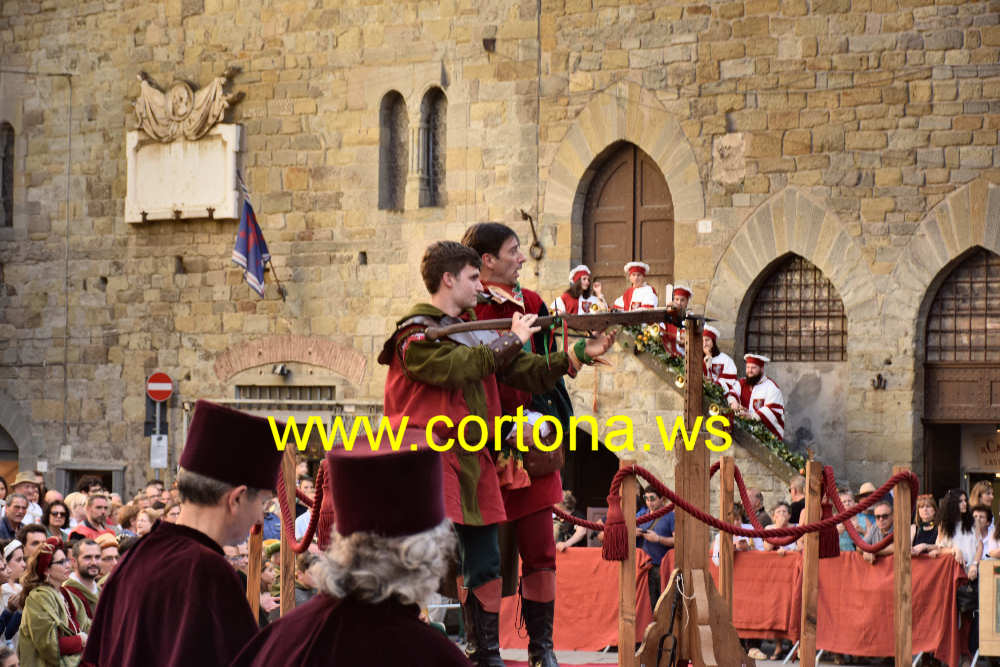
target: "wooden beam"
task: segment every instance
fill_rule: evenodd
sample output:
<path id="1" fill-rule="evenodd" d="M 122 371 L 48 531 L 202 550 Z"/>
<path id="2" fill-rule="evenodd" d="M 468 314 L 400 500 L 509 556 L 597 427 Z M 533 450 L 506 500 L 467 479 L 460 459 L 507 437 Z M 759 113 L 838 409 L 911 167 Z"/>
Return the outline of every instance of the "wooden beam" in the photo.
<path id="1" fill-rule="evenodd" d="M 260 588 L 262 569 L 262 530 L 258 527 L 257 531 L 251 531 L 248 542 L 247 589 L 247 599 L 253 613 L 253 617 L 257 621 L 260 604 Z"/>
<path id="2" fill-rule="evenodd" d="M 800 642 L 799 654 L 802 667 L 811 667 L 815 666 L 816 646 L 816 624 L 818 600 L 819 533 L 809 533 L 802 538 L 803 542 L 802 600 Z M 822 475 L 822 465 L 815 461 L 808 461 L 806 465 L 806 502 L 800 524 L 817 522 L 821 519 Z"/>
<path id="3" fill-rule="evenodd" d="M 626 560 L 621 563 L 619 573 L 619 591 L 620 595 L 619 610 L 618 654 L 620 667 L 635 667 L 636 663 L 635 653 L 636 635 L 636 531 L 636 499 L 638 487 L 636 478 L 630 475 L 623 479 L 620 490 L 622 501 L 622 508 L 628 535 Z M 634 460 L 620 460 L 620 468 L 636 465 Z"/>
<path id="4" fill-rule="evenodd" d="M 910 664 L 912 657 L 912 590 L 911 567 L 911 539 L 909 527 L 911 522 L 911 489 L 907 483 L 896 485 L 894 493 L 893 513 L 894 536 L 893 545 L 895 603 L 895 664 L 900 665 Z M 894 466 L 893 475 L 909 469 L 903 466 Z"/>
<path id="5" fill-rule="evenodd" d="M 719 591 L 726 604 L 731 618 L 732 614 L 733 595 L 734 549 L 733 541 L 729 536 L 720 533 L 719 572 Z M 720 468 L 719 472 L 720 482 L 719 488 L 720 490 L 719 515 L 721 521 L 732 522 L 734 483 L 734 468 L 735 464 L 733 456 L 725 456 L 720 459 Z"/>
<path id="6" fill-rule="evenodd" d="M 294 536 L 294 525 L 286 526 L 283 519 L 281 530 L 280 561 L 280 615 L 283 616 L 295 608 L 295 554 L 291 548 L 286 533 L 289 529 Z M 294 510 L 296 502 L 296 465 L 294 449 L 286 447 L 281 465 L 281 471 L 285 487 L 287 504 L 291 511 L 294 521 Z"/>

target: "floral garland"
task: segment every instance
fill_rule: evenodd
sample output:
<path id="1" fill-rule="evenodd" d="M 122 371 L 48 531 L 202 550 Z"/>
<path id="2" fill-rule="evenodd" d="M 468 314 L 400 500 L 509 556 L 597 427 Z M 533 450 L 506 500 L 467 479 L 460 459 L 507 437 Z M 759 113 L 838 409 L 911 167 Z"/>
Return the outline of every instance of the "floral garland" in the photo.
<path id="1" fill-rule="evenodd" d="M 779 458 L 798 470 L 803 469 L 807 459 L 799 454 L 789 450 L 784 442 L 775 437 L 760 421 L 739 417 L 734 414 L 726 402 L 723 390 L 718 384 L 707 382 L 703 384 L 703 393 L 709 404 L 709 411 L 714 414 L 721 414 L 727 416 L 733 424 L 754 437 Z M 622 341 L 623 349 L 632 349 L 636 355 L 646 352 L 652 357 L 678 376 L 683 378 L 685 374 L 685 364 L 682 358 L 669 355 L 663 347 L 659 328 L 655 325 L 642 326 L 634 325 L 623 328 L 634 340 L 634 346 L 627 341 Z"/>

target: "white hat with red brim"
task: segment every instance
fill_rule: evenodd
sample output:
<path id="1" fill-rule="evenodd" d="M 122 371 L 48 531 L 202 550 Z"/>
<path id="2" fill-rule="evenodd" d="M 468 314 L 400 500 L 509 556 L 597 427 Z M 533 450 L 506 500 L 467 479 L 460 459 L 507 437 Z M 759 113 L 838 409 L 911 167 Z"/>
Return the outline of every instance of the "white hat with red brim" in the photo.
<path id="1" fill-rule="evenodd" d="M 671 291 L 672 296 L 676 296 L 680 293 L 687 298 L 690 299 L 693 294 L 692 289 L 686 285 L 681 284 L 673 285 L 673 289 Z"/>
<path id="2" fill-rule="evenodd" d="M 745 354 L 744 359 L 747 363 L 751 363 L 755 364 L 759 366 L 763 366 L 771 360 L 767 357 L 762 355 L 756 354 Z"/>
<path id="3" fill-rule="evenodd" d="M 710 325 L 706 325 L 704 328 L 704 336 L 709 337 L 716 342 L 718 341 L 718 337 L 720 333 L 718 329 Z"/>
<path id="4" fill-rule="evenodd" d="M 569 281 L 571 284 L 577 282 L 584 275 L 591 276 L 591 271 L 588 266 L 582 264 L 573 268 L 570 272 L 569 277 Z"/>
<path id="5" fill-rule="evenodd" d="M 624 264 L 624 273 L 627 275 L 633 272 L 639 272 L 644 275 L 648 274 L 650 268 L 647 263 L 639 261 L 635 261 Z"/>

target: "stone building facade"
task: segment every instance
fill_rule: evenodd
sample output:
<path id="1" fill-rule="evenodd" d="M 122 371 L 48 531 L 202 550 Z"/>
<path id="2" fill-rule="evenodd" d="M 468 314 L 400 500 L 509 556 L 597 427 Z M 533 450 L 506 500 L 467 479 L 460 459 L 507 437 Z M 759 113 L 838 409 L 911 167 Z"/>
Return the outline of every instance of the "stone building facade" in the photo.
<path id="1" fill-rule="evenodd" d="M 440 238 L 458 239 L 468 223 L 487 219 L 507 222 L 531 243 L 530 215 L 544 258 L 526 263 L 521 280 L 550 300 L 562 292 L 568 268 L 584 260 L 611 265 L 621 257 L 605 252 L 592 216 L 614 157 L 634 146 L 633 209 L 655 183 L 662 197 L 647 245 L 638 212 L 631 216 L 634 258 L 669 256 L 658 279 L 690 283 L 696 307 L 719 321 L 724 348 L 742 355 L 759 290 L 790 259 L 801 258 L 842 305 L 844 335 L 836 358 L 787 357 L 769 368 L 788 399 L 789 442 L 832 464 L 844 481 L 884 480 L 893 464 L 911 465 L 937 489 L 960 483 L 962 473 L 992 470 L 975 452 L 990 450 L 1000 410 L 999 356 L 987 343 L 982 362 L 927 370 L 927 320 L 939 289 L 973 252 L 1000 253 L 1000 3 L 917 0 L 757 0 L 694 3 L 597 0 L 371 2 L 175 0 L 156 3 L 7 0 L 0 15 L 0 120 L 12 127 L 12 224 L 0 229 L 0 425 L 22 467 L 45 461 L 57 484 L 83 469 L 112 470 L 129 490 L 149 475 L 144 380 L 156 368 L 175 378 L 176 394 L 167 405 L 173 465 L 182 442 L 185 405 L 199 398 L 247 398 L 289 410 L 376 411 L 385 374 L 374 358 L 395 318 L 423 292 L 417 271 L 424 246 Z M 207 82 L 231 64 L 243 68 L 231 87 L 247 95 L 228 115 L 244 129 L 241 167 L 287 297 L 282 301 L 269 274 L 264 299 L 252 292 L 229 260 L 237 221 L 206 219 L 125 223 L 125 147 L 141 70 L 159 81 Z M 650 417 L 680 410 L 676 392 L 650 391 L 653 372 L 622 354 L 615 371 L 581 377 L 572 389 L 580 412 L 589 412 L 596 382 L 599 414 L 618 408 L 635 413 L 642 439 L 656 438 Z M 928 420 L 925 385 L 933 381 L 943 397 L 965 397 Z M 997 311 L 986 309 L 983 332 L 1000 334 Z M 622 277 L 606 274 L 608 288 L 620 286 Z M 291 375 L 270 372 L 283 362 Z M 668 471 L 661 455 L 650 464 Z"/>

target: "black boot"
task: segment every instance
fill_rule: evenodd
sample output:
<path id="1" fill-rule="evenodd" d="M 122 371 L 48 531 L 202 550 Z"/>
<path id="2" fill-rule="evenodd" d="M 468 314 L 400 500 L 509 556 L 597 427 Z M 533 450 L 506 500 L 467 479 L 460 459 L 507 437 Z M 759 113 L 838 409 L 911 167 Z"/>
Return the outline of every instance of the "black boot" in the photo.
<path id="1" fill-rule="evenodd" d="M 500 655 L 499 638 L 499 614 L 485 611 L 474 594 L 470 592 L 466 601 L 472 623 L 475 652 L 468 656 L 477 667 L 505 667 Z"/>
<path id="2" fill-rule="evenodd" d="M 546 602 L 539 602 L 528 600 L 522 598 L 522 611 L 529 636 L 528 653 L 530 667 L 559 667 L 553 651 L 553 643 L 552 639 L 554 610 L 554 601 Z"/>
<path id="3" fill-rule="evenodd" d="M 474 619 L 470 606 L 470 600 L 473 596 L 470 592 L 466 603 L 461 605 L 466 643 L 465 650 L 466 656 L 471 658 L 477 651 L 476 634 Z"/>

